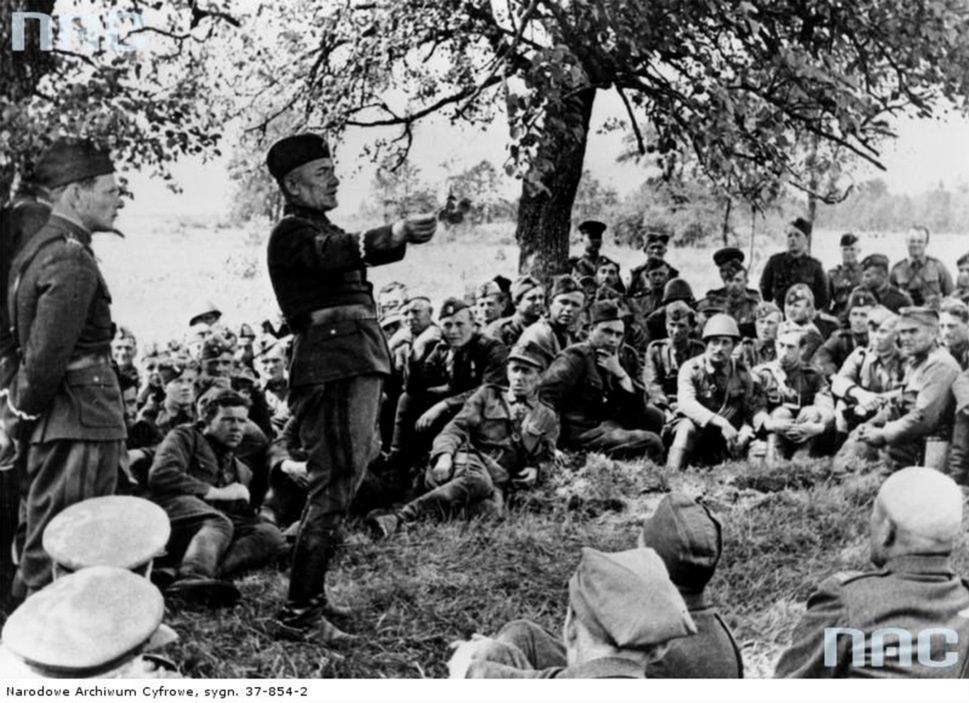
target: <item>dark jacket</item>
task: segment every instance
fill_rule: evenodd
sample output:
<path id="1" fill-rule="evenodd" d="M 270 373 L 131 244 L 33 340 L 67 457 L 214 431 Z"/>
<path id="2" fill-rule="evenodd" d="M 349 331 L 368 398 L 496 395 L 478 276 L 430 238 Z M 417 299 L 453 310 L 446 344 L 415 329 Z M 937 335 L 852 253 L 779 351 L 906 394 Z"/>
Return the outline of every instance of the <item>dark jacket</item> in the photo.
<path id="1" fill-rule="evenodd" d="M 868 292 L 882 305 L 896 313 L 903 307 L 909 306 L 913 305 L 913 300 L 908 294 L 890 284 L 886 283 L 880 290 L 871 290 L 863 286 L 859 286 L 852 291 L 852 293 L 857 291 Z"/>
<path id="2" fill-rule="evenodd" d="M 366 267 L 398 261 L 404 257 L 406 244 L 393 245 L 390 226 L 350 235 L 332 224 L 324 213 L 289 204 L 286 209 L 287 216 L 275 226 L 270 238 L 267 252 L 270 277 L 280 308 L 295 334 L 289 377 L 291 387 L 319 384 L 364 374 L 390 374 L 391 362 L 385 338 L 378 324 L 371 283 L 367 280 Z M 311 312 L 327 310 L 328 321 L 311 324 Z"/>
<path id="3" fill-rule="evenodd" d="M 708 364 L 705 354 L 686 361 L 680 368 L 678 378 L 678 413 L 693 422 L 699 427 L 706 427 L 716 414 L 729 420 L 734 427 L 739 429 L 744 424 L 753 424 L 753 419 L 765 406 L 766 402 L 762 388 L 755 381 L 750 371 L 740 363 L 732 360 L 719 370 Z"/>
<path id="4" fill-rule="evenodd" d="M 820 261 L 808 255 L 794 257 L 787 251 L 770 256 L 760 279 L 760 290 L 764 300 L 773 302 L 783 310 L 787 290 L 796 283 L 805 283 L 810 287 L 814 295 L 816 308 L 821 311 L 827 307 L 829 291 L 827 277 Z"/>
<path id="5" fill-rule="evenodd" d="M 643 374 L 643 381 L 648 400 L 652 404 L 664 409 L 676 404 L 676 399 L 679 367 L 687 360 L 703 353 L 705 348 L 702 342 L 690 339 L 686 341 L 683 350 L 677 350 L 669 338 L 652 342 L 647 348 Z"/>
<path id="6" fill-rule="evenodd" d="M 416 363 L 412 366 L 406 389 L 409 394 L 420 397 L 429 397 L 430 402 L 445 402 L 450 410 L 457 411 L 478 387 L 485 383 L 506 385 L 506 375 L 505 364 L 509 350 L 499 341 L 475 332 L 467 344 L 454 352 L 443 342 L 432 351 L 423 363 Z"/>
<path id="7" fill-rule="evenodd" d="M 890 560 L 881 570 L 874 572 L 837 574 L 823 581 L 808 599 L 807 610 L 794 630 L 791 646 L 782 655 L 775 672 L 776 677 L 799 678 L 956 678 L 969 650 L 969 619 L 965 615 L 969 605 L 969 583 L 954 575 L 946 555 L 910 555 Z M 912 636 L 912 666 L 903 665 L 897 656 L 890 653 L 897 638 L 886 637 L 884 666 L 872 666 L 873 632 L 883 628 L 900 628 Z M 956 660 L 947 666 L 926 666 L 916 657 L 915 644 L 918 634 L 930 628 L 950 628 L 958 634 L 958 642 L 950 644 L 941 636 L 930 637 L 932 662 L 943 662 L 947 652 L 958 654 Z M 861 632 L 853 637 L 849 633 L 837 637 L 835 661 L 825 664 L 825 632 L 826 628 L 851 628 Z M 858 639 L 865 661 L 853 661 L 852 641 Z"/>
<path id="8" fill-rule="evenodd" d="M 645 674 L 647 678 L 743 678 L 743 662 L 741 652 L 731 631 L 715 606 L 705 603 L 703 595 L 682 594 L 697 629 L 696 634 L 671 640 L 666 654 L 660 659 L 647 665 Z"/>
<path id="9" fill-rule="evenodd" d="M 830 377 L 836 374 L 853 350 L 858 347 L 864 347 L 868 344 L 867 335 L 856 335 L 847 330 L 839 330 L 832 335 L 818 348 L 813 357 L 812 362 L 815 367 L 820 370 L 823 375 Z"/>

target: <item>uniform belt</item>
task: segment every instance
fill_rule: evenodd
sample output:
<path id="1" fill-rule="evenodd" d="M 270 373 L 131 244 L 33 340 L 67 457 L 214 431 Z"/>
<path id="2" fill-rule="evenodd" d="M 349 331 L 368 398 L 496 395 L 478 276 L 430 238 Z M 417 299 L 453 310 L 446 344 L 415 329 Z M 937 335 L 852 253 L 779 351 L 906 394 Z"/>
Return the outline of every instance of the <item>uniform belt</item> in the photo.
<path id="1" fill-rule="evenodd" d="M 67 365 L 67 370 L 78 370 L 101 365 L 111 365 L 111 358 L 106 354 L 87 354 L 70 361 Z"/>
<path id="2" fill-rule="evenodd" d="M 377 320 L 376 312 L 372 307 L 361 304 L 354 304 L 314 310 L 308 314 L 309 324 L 314 325 L 328 324 L 334 322 L 353 320 Z"/>

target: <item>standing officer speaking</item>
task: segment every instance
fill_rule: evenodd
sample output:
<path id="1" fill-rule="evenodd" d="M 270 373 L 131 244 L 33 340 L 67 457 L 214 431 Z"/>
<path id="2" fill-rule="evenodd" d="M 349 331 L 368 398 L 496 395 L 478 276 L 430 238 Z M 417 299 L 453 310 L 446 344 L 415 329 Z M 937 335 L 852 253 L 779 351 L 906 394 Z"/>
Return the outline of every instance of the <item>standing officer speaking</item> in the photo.
<path id="1" fill-rule="evenodd" d="M 392 225 L 350 235 L 331 223 L 325 214 L 337 206 L 338 181 L 327 142 L 315 134 L 299 134 L 276 141 L 267 154 L 267 166 L 286 199 L 285 217 L 274 228 L 268 246 L 268 268 L 278 303 L 295 336 L 290 371 L 290 404 L 300 443 L 307 450 L 308 494 L 293 552 L 288 601 L 276 618 L 278 635 L 303 637 L 317 631 L 318 641 L 326 643 L 347 637 L 324 617 L 336 612 L 326 599 L 325 578 L 330 560 L 339 545 L 339 529 L 377 447 L 375 431 L 384 379 L 391 371 L 391 358 L 377 319 L 371 284 L 367 280 L 366 267 L 402 260 L 408 243 L 429 242 L 437 226 L 434 214 L 409 217 Z"/>

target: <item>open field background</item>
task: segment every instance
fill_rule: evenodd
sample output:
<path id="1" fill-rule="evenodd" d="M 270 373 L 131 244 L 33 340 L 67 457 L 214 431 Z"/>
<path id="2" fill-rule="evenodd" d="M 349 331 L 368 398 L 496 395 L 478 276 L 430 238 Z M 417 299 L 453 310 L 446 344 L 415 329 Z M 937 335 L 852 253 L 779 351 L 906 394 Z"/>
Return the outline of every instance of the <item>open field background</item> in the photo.
<path id="1" fill-rule="evenodd" d="M 567 596 L 566 584 L 583 545 L 615 550 L 633 547 L 640 526 L 667 487 L 704 497 L 720 513 L 725 525 L 725 553 L 708 595 L 720 606 L 742 645 L 748 676 L 769 676 L 813 585 L 833 571 L 866 568 L 868 510 L 880 479 L 872 475 L 830 476 L 825 462 L 773 473 L 738 463 L 669 477 L 655 464 L 609 462 L 596 455 L 573 458 L 540 493 L 496 523 L 422 524 L 385 542 L 374 543 L 351 521 L 346 550 L 330 580 L 338 599 L 354 607 L 358 615 L 346 627 L 362 637 L 356 645 L 330 651 L 310 644 L 273 641 L 262 629 L 285 596 L 286 573 L 265 571 L 242 578 L 243 604 L 229 612 L 174 611 L 167 619 L 183 637 L 174 654 L 188 675 L 204 677 L 440 677 L 446 675 L 449 642 L 477 632 L 491 633 L 511 618 L 529 617 L 556 631 L 561 627 Z M 211 298 L 224 309 L 226 323 L 255 322 L 274 315 L 275 307 L 265 268 L 266 224 L 233 229 L 200 219 L 129 217 L 118 222 L 128 239 L 100 236 L 95 245 L 113 294 L 115 320 L 132 327 L 141 340 L 160 340 L 181 335 L 201 299 Z M 404 262 L 371 270 L 376 287 L 398 279 L 438 301 L 499 273 L 513 277 L 518 258 L 511 224 L 458 233 L 443 231 L 433 243 L 410 251 Z M 711 249 L 672 249 L 669 258 L 695 286 L 695 294 L 720 284 L 710 258 Z M 934 235 L 929 251 L 951 265 L 969 246 L 966 236 Z M 862 236 L 863 252 L 881 251 L 894 260 L 904 255 L 903 235 Z M 818 232 L 813 252 L 829 267 L 838 261 L 838 232 Z M 765 259 L 781 245 L 765 236 L 756 241 L 752 280 L 756 280 Z M 603 252 L 621 261 L 624 271 L 642 260 L 640 252 L 613 247 L 608 240 Z M 965 543 L 956 564 L 963 573 L 969 572 Z"/>

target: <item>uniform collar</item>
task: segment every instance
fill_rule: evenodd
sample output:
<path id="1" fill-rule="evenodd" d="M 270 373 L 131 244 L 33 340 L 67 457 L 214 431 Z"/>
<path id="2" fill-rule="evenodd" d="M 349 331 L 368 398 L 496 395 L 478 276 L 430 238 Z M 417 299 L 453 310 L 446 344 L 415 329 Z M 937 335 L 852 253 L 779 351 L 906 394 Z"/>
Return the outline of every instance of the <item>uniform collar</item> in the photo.
<path id="1" fill-rule="evenodd" d="M 298 217 L 321 222 L 329 222 L 328 218 L 325 212 L 293 203 L 287 203 L 284 208 L 284 214 L 291 216 Z"/>
<path id="2" fill-rule="evenodd" d="M 512 406 L 520 404 L 530 409 L 534 407 L 536 400 L 535 394 L 531 397 L 518 400 L 510 390 L 506 390 L 504 394 L 505 399 L 509 406 Z"/>
<path id="3" fill-rule="evenodd" d="M 78 219 L 62 211 L 55 206 L 50 215 L 51 219 L 56 218 L 80 241 L 87 246 L 90 247 L 92 239 L 92 234 Z"/>

